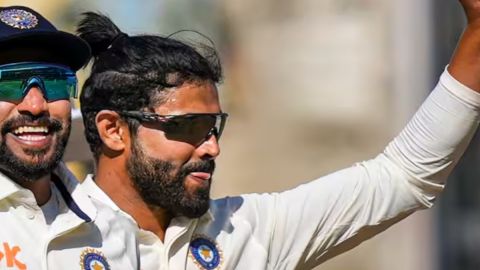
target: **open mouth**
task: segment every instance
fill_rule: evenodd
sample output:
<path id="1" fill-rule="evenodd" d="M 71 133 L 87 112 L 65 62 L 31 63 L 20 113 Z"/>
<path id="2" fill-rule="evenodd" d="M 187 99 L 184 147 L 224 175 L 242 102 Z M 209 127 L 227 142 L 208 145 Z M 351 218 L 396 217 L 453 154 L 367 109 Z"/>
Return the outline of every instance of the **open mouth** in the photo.
<path id="1" fill-rule="evenodd" d="M 31 126 L 23 125 L 25 126 L 20 126 L 13 129 L 11 132 L 14 135 L 19 139 L 23 141 L 31 141 L 33 142 L 45 140 L 50 133 L 49 127 L 45 126 Z"/>
<path id="2" fill-rule="evenodd" d="M 16 144 L 23 145 L 23 148 L 32 149 L 45 149 L 49 147 L 53 142 L 53 135 L 56 129 L 46 124 L 20 124 L 22 125 L 15 126 L 8 130 L 7 134 L 10 135 L 5 138 L 11 137 L 14 140 L 11 142 L 16 142 Z"/>

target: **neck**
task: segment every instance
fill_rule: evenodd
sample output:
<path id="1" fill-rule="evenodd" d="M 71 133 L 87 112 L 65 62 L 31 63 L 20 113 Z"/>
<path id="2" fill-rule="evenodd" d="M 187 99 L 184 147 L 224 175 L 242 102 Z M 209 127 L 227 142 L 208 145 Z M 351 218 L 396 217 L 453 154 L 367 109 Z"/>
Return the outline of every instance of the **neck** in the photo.
<path id="1" fill-rule="evenodd" d="M 51 189 L 50 185 L 51 181 L 51 174 L 46 175 L 37 179 L 28 181 L 23 179 L 18 179 L 11 173 L 2 170 L 4 174 L 10 177 L 14 181 L 21 186 L 25 188 L 30 190 L 33 194 L 38 205 L 41 206 L 48 202 L 50 198 L 51 194 Z"/>
<path id="2" fill-rule="evenodd" d="M 20 183 L 22 186 L 32 191 L 38 205 L 41 206 L 48 202 L 50 198 L 51 194 L 51 176 L 47 175 L 33 182 L 28 182 Z"/>
<path id="3" fill-rule="evenodd" d="M 165 237 L 165 233 L 173 216 L 170 212 L 164 209 L 156 207 L 153 207 L 145 203 L 139 193 L 134 187 L 132 182 L 126 170 L 126 166 L 120 166 L 118 162 L 114 162 L 114 160 L 100 157 L 98 163 L 95 179 L 96 184 L 112 199 L 119 208 L 134 218 L 140 228 L 156 234 L 163 242 Z"/>

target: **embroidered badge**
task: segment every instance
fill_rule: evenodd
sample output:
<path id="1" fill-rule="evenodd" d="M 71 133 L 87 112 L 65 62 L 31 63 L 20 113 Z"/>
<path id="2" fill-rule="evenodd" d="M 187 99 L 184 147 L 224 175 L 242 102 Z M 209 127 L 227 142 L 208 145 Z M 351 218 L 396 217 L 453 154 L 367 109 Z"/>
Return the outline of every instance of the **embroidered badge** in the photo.
<path id="1" fill-rule="evenodd" d="M 198 235 L 191 238 L 194 239 L 190 243 L 190 249 L 189 247 L 190 255 L 193 257 L 194 261 L 200 269 L 209 270 L 218 269 L 222 262 L 222 255 L 218 248 L 217 244 L 212 240 L 202 235 Z"/>
<path id="2" fill-rule="evenodd" d="M 19 9 L 8 9 L 0 11 L 0 20 L 4 23 L 12 27 L 20 29 L 28 29 L 33 28 L 38 25 L 38 20 L 36 16 L 33 14 L 27 11 Z"/>
<path id="3" fill-rule="evenodd" d="M 91 248 L 86 248 L 82 253 L 80 257 L 80 265 L 82 270 L 110 270 L 110 267 L 103 253 L 95 249 Z"/>

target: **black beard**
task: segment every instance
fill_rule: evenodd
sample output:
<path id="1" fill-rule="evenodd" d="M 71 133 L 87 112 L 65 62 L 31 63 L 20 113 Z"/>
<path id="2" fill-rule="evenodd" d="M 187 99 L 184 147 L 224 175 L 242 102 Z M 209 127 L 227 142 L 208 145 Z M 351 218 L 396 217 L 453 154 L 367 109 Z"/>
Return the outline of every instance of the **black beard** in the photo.
<path id="1" fill-rule="evenodd" d="M 192 172 L 204 172 L 213 173 L 215 166 L 214 160 L 203 161 L 187 164 L 181 167 L 178 172 L 174 173 L 174 167 L 172 163 L 146 156 L 141 149 L 141 148 L 135 141 L 132 145 L 132 153 L 127 162 L 127 170 L 135 188 L 143 199 L 148 205 L 168 210 L 175 216 L 185 216 L 191 218 L 196 218 L 201 216 L 208 211 L 210 198 L 210 184 L 204 188 L 198 188 L 192 192 L 188 192 L 185 187 L 185 179 L 188 174 Z"/>
<path id="2" fill-rule="evenodd" d="M 1 132 L 2 140 L 0 146 L 0 162 L 1 170 L 18 183 L 20 181 L 33 182 L 50 173 L 57 167 L 62 158 L 69 138 L 71 127 L 71 119 L 67 121 L 65 128 L 62 127 L 62 123 L 58 120 L 52 119 L 45 115 L 39 117 L 35 117 L 30 115 L 21 115 L 17 117 L 6 121 L 1 128 Z M 58 134 L 58 139 L 57 144 L 53 145 L 54 149 L 53 154 L 50 158 L 46 159 L 45 156 L 49 149 L 42 149 L 34 150 L 25 148 L 24 153 L 35 158 L 36 161 L 32 162 L 23 160 L 17 156 L 10 150 L 6 144 L 5 135 L 13 130 L 13 128 L 21 125 L 34 123 L 33 122 L 48 126 L 50 134 Z"/>

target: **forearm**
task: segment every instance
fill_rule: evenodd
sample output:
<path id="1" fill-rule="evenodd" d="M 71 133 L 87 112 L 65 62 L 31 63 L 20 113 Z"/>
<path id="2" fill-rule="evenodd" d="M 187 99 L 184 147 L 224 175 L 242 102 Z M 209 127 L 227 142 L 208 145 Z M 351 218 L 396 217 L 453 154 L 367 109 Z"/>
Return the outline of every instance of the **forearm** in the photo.
<path id="1" fill-rule="evenodd" d="M 446 72 L 442 76 L 438 85 L 405 128 L 386 149 L 385 155 L 408 175 L 412 176 L 409 181 L 420 189 L 424 195 L 423 203 L 427 206 L 441 188 L 456 163 L 462 155 L 477 127 L 479 121 L 480 95 L 459 82 Z"/>
<path id="2" fill-rule="evenodd" d="M 480 93 L 480 11 L 480 0 L 460 0 L 465 12 L 467 20 L 467 26 L 459 42 L 455 52 L 450 62 L 448 70 L 453 77 L 460 82 L 475 91 Z"/>

